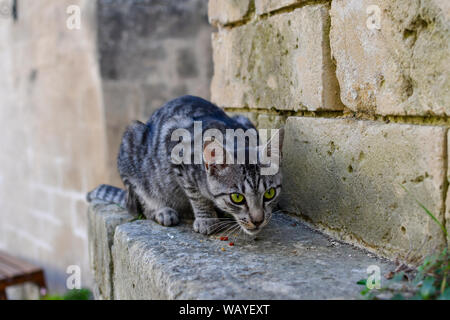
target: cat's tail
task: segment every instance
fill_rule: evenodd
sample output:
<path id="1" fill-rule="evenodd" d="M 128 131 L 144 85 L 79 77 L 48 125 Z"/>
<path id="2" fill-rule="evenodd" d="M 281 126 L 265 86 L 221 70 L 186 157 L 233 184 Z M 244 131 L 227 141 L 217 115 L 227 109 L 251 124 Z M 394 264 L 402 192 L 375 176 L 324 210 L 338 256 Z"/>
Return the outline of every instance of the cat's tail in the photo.
<path id="1" fill-rule="evenodd" d="M 122 189 L 113 186 L 102 184 L 87 194 L 86 198 L 89 203 L 94 200 L 98 200 L 110 203 L 116 204 L 126 209 L 126 191 Z"/>

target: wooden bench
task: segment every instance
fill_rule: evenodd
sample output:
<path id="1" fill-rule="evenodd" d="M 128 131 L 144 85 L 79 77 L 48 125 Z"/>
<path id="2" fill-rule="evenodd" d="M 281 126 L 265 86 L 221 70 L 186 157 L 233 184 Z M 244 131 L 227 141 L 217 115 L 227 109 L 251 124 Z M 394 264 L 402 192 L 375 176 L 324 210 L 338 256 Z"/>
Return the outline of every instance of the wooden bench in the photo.
<path id="1" fill-rule="evenodd" d="M 42 289 L 47 290 L 44 273 L 42 269 L 27 262 L 17 258 L 11 256 L 5 253 L 0 251 L 0 300 L 7 300 L 6 289 L 7 287 L 24 283 L 29 282 L 36 284 L 39 288 L 40 293 Z"/>

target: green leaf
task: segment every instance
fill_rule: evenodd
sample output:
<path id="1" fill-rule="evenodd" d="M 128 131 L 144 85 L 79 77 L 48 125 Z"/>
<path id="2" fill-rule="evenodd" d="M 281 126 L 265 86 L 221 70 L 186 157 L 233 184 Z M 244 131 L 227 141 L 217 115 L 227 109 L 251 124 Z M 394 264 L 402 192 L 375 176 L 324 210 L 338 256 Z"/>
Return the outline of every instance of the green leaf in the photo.
<path id="1" fill-rule="evenodd" d="M 88 300 L 90 299 L 92 295 L 89 289 L 75 289 L 67 291 L 63 298 L 65 300 Z"/>
<path id="2" fill-rule="evenodd" d="M 359 293 L 364 296 L 368 293 L 369 293 L 370 289 L 369 289 L 366 287 Z"/>
<path id="3" fill-rule="evenodd" d="M 356 282 L 356 284 L 360 285 L 364 285 L 365 287 L 366 283 L 367 280 L 366 279 L 362 279 Z"/>
<path id="4" fill-rule="evenodd" d="M 431 298 L 435 293 L 436 292 L 436 288 L 434 286 L 435 279 L 432 277 L 427 277 L 423 282 L 422 286 L 420 289 L 420 294 L 422 298 L 426 300 Z"/>
<path id="5" fill-rule="evenodd" d="M 404 280 L 404 275 L 405 275 L 403 271 L 401 272 L 399 272 L 394 275 L 392 279 L 393 282 L 399 282 Z"/>
<path id="6" fill-rule="evenodd" d="M 438 300 L 450 300 L 450 286 L 449 288 L 445 289 L 443 293 L 439 296 Z"/>
<path id="7" fill-rule="evenodd" d="M 416 202 L 430 217 L 437 225 L 439 225 L 443 232 L 446 238 L 448 237 L 448 233 L 446 228 L 439 221 L 421 202 L 416 199 L 406 187 L 401 184 L 400 185 L 409 195 L 413 197 Z"/>
<path id="8" fill-rule="evenodd" d="M 53 295 L 47 295 L 41 298 L 41 300 L 64 300 L 62 296 L 55 294 Z"/>

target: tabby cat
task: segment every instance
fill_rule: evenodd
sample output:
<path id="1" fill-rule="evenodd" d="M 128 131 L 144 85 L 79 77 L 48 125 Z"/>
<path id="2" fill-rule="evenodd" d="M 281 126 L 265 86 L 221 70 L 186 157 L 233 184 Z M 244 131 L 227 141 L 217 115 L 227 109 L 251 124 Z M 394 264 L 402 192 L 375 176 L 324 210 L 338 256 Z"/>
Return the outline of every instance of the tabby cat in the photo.
<path id="1" fill-rule="evenodd" d="M 123 136 L 118 157 L 118 169 L 126 190 L 106 185 L 101 185 L 87 195 L 88 202 L 94 199 L 115 203 L 124 207 L 134 214 L 143 213 L 148 219 L 152 219 L 164 226 L 173 226 L 178 224 L 182 214 L 193 213 L 194 217 L 193 230 L 202 234 L 209 234 L 217 232 L 224 228 L 230 220 L 248 234 L 256 235 L 269 221 L 280 194 L 282 177 L 280 170 L 270 175 L 262 175 L 262 169 L 265 165 L 259 160 L 254 164 L 246 158 L 244 163 L 238 164 L 223 157 L 222 161 L 216 157 L 214 150 L 207 153 L 207 146 L 216 140 L 202 143 L 200 151 L 202 155 L 200 163 L 174 163 L 172 152 L 179 141 L 173 141 L 172 136 L 175 130 L 182 128 L 194 135 L 194 123 L 201 123 L 202 134 L 209 129 L 217 129 L 225 135 L 227 129 L 240 129 L 252 132 L 259 137 L 255 128 L 248 118 L 241 116 L 230 117 L 215 105 L 201 98 L 192 96 L 183 96 L 168 102 L 155 112 L 146 124 L 135 120 L 127 129 Z M 230 155 L 230 145 L 218 144 L 226 155 Z M 247 154 L 252 147 L 247 141 L 245 146 Z M 192 147 L 190 156 L 194 159 L 196 148 Z M 270 152 L 270 140 L 264 150 Z"/>

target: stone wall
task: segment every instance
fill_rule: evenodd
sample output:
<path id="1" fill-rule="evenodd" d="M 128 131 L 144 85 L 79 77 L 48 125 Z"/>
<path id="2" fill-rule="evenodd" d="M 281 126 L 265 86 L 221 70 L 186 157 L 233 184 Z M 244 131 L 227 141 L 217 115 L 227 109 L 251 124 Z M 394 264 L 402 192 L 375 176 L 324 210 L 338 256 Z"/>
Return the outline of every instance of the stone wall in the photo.
<path id="1" fill-rule="evenodd" d="M 82 0 L 65 1 L 35 0 L 0 0 L 0 69 L 3 75 L 0 79 L 0 120 L 2 125 L 0 165 L 0 200 L 3 209 L 0 215 L 0 248 L 44 267 L 52 292 L 66 290 L 66 270 L 69 265 L 80 265 L 83 286 L 90 287 L 92 283 L 88 261 L 85 193 L 101 183 L 121 184 L 116 167 L 116 159 L 122 133 L 127 125 L 134 119 L 145 121 L 156 108 L 171 98 L 189 93 L 209 99 L 209 86 L 212 75 L 211 28 L 207 20 L 207 0 L 166 1 Z M 69 5 L 80 6 L 81 28 L 72 30 L 67 27 Z M 9 297 L 16 298 L 30 296 L 28 290 L 17 289 L 8 291 Z"/>
<path id="2" fill-rule="evenodd" d="M 116 0 L 98 0 L 98 30 L 102 85 L 105 104 L 105 117 L 107 126 L 109 183 L 120 186 L 121 182 L 117 170 L 116 159 L 122 135 L 126 127 L 134 120 L 147 121 L 153 111 L 166 102 L 178 96 L 189 94 L 200 96 L 206 99 L 210 98 L 209 88 L 212 75 L 212 58 L 210 37 L 213 29 L 208 23 L 207 12 L 207 0 L 157 0 L 134 0 L 130 1 Z"/>
<path id="3" fill-rule="evenodd" d="M 2 206 L 0 213 L 0 250 L 4 250 L 44 267 L 51 292 L 66 290 L 67 266 L 74 265 L 80 266 L 82 286 L 91 285 L 87 249 L 86 211 L 85 192 L 106 179 L 106 142 L 99 68 L 97 56 L 95 2 L 88 0 L 62 0 L 58 1 L 42 0 L 25 0 L 17 1 L 16 17 L 12 13 L 13 1 L 1 1 L 2 9 L 0 20 L 0 117 L 2 129 L 0 139 L 2 151 L 0 155 L 0 202 Z M 67 15 L 66 10 L 69 5 L 78 5 L 82 13 L 80 30 L 66 28 Z"/>
<path id="4" fill-rule="evenodd" d="M 286 126 L 283 169 L 284 176 L 282 205 L 284 210 L 298 215 L 311 225 L 339 238 L 388 257 L 412 261 L 446 245 L 446 240 L 439 228 L 415 202 L 415 198 L 421 202 L 445 225 L 447 188 L 448 134 L 450 107 L 449 78 L 450 64 L 449 47 L 450 5 L 443 1 L 345 0 L 320 1 L 283 0 L 209 0 L 209 20 L 217 29 L 213 36 L 214 75 L 211 87 L 212 101 L 229 112 L 246 114 L 261 128 Z M 447 204 L 447 227 L 450 210 Z"/>

